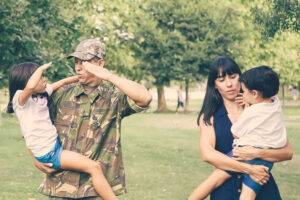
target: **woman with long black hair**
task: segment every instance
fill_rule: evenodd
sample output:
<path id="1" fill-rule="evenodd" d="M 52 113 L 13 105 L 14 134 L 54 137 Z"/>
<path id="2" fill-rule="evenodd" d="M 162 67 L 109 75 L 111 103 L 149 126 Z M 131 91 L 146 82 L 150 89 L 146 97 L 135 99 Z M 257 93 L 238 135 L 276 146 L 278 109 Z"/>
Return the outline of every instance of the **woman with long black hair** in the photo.
<path id="1" fill-rule="evenodd" d="M 291 146 L 288 141 L 286 146 L 280 149 L 259 149 L 251 147 L 238 147 L 233 150 L 233 154 L 237 159 L 230 158 L 226 154 L 232 150 L 233 136 L 230 129 L 232 125 L 237 119 L 243 110 L 242 103 L 242 99 L 238 97 L 241 89 L 241 85 L 239 81 L 241 70 L 234 60 L 226 57 L 219 57 L 211 66 L 208 78 L 206 92 L 203 104 L 198 117 L 197 122 L 200 128 L 200 148 L 202 159 L 217 168 L 227 171 L 232 177 L 226 181 L 212 192 L 210 198 L 212 200 L 238 200 L 240 195 L 242 180 L 241 173 L 245 173 L 250 175 L 252 179 L 261 184 L 264 184 L 262 189 L 257 196 L 256 200 L 280 200 L 281 198 L 277 185 L 272 175 L 267 173 L 263 166 L 253 165 L 237 161 L 238 160 L 250 160 L 255 158 L 259 158 L 273 162 L 278 162 L 291 159 L 293 154 Z M 199 187 L 190 195 L 189 200 L 199 200 Z"/>

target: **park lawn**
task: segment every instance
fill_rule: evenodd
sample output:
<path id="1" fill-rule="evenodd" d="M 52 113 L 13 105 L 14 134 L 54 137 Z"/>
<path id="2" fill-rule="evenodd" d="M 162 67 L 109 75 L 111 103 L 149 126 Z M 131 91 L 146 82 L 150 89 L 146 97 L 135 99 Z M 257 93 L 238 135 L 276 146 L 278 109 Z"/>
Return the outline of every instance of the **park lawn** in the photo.
<path id="1" fill-rule="evenodd" d="M 182 200 L 187 199 L 187 197 L 194 187 L 208 176 L 212 169 L 209 165 L 200 160 L 198 144 L 199 136 L 196 124 L 197 112 L 184 113 L 173 113 L 157 114 L 150 112 L 135 115 L 125 118 L 122 124 L 122 144 L 128 193 L 120 197 L 120 200 Z M 0 122 L 0 200 L 41 200 L 48 199 L 41 195 L 37 192 L 37 188 L 44 176 L 37 170 L 33 167 L 31 159 L 27 151 L 23 140 L 19 131 L 19 126 L 15 118 L 3 113 Z M 294 148 L 294 156 L 292 161 L 278 163 L 274 165 L 273 173 L 279 186 L 282 196 L 284 200 L 293 200 L 300 199 L 300 192 L 298 189 L 300 186 L 300 147 L 296 145 L 300 143 L 300 134 L 298 133 L 300 128 L 300 107 L 288 107 L 284 110 L 289 138 Z M 198 108 L 198 103 L 192 102 L 193 108 Z M 172 110 L 176 104 L 170 103 Z"/>

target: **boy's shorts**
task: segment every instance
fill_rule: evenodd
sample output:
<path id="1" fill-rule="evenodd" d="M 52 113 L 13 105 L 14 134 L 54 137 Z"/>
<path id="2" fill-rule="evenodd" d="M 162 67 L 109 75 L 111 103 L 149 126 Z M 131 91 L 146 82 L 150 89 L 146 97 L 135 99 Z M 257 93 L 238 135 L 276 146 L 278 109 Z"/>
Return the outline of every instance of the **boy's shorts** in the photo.
<path id="1" fill-rule="evenodd" d="M 259 191 L 260 191 L 263 186 L 256 182 L 247 174 L 244 174 L 243 172 L 243 184 L 244 184 L 252 189 L 257 195 Z M 244 162 L 253 165 L 261 165 L 265 166 L 269 168 L 269 172 L 270 172 L 273 166 L 273 164 L 274 163 L 270 162 L 260 159 L 252 159 L 254 160 L 242 161 Z M 232 151 L 228 153 L 227 156 L 231 157 L 233 156 Z M 225 171 L 229 174 L 232 175 L 232 172 L 228 171 Z"/>
<path id="2" fill-rule="evenodd" d="M 39 157 L 35 157 L 39 162 L 46 163 L 53 163 L 52 168 L 58 170 L 56 169 L 60 169 L 61 165 L 60 159 L 61 160 L 62 147 L 61 142 L 59 138 L 57 138 L 54 148 L 49 152 L 43 156 Z"/>

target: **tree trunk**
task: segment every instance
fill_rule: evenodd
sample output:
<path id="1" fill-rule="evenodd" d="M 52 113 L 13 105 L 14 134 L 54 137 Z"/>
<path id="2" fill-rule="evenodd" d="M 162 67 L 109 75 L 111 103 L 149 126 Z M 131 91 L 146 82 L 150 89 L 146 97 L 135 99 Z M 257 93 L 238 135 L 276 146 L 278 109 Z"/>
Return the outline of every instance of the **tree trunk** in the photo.
<path id="1" fill-rule="evenodd" d="M 161 86 L 157 86 L 158 100 L 158 104 L 156 112 L 163 112 L 168 110 L 167 107 L 165 96 L 164 91 L 164 87 L 162 84 Z"/>
<path id="2" fill-rule="evenodd" d="M 281 85 L 282 91 L 282 105 L 284 108 L 285 104 L 285 97 L 284 84 Z"/>
<path id="3" fill-rule="evenodd" d="M 187 79 L 185 81 L 185 95 L 186 93 L 185 104 L 184 111 L 189 111 L 190 100 L 189 91 L 189 85 L 190 81 L 191 80 Z"/>
<path id="4" fill-rule="evenodd" d="M 300 80 L 297 85 L 297 88 L 300 93 Z M 300 103 L 300 95 L 298 95 L 298 100 Z"/>

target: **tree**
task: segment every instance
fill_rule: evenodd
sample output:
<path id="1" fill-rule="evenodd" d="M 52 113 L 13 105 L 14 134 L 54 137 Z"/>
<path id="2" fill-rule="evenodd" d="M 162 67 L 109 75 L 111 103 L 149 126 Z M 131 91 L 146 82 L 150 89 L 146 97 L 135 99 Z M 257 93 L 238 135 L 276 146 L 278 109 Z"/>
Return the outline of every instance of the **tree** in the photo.
<path id="1" fill-rule="evenodd" d="M 133 27 L 133 21 L 131 18 L 131 13 L 133 13 L 137 5 L 128 0 L 124 1 L 118 0 L 112 1 L 106 0 L 99 2 L 90 0 L 84 3 L 85 11 L 83 15 L 86 20 L 94 30 L 90 35 L 90 37 L 96 37 L 102 40 L 106 45 L 106 67 L 110 69 L 115 71 L 120 74 L 130 78 L 136 81 L 140 81 L 144 78 L 144 74 L 138 68 L 138 60 L 134 58 L 134 54 L 129 46 L 134 38 L 134 36 L 131 31 Z"/>
<path id="2" fill-rule="evenodd" d="M 282 87 L 282 96 L 284 102 L 284 86 L 287 84 L 291 84 L 300 86 L 299 76 L 300 72 L 299 61 L 299 53 L 300 49 L 299 44 L 294 41 L 299 41 L 300 19 L 300 4 L 299 0 L 291 0 L 287 1 L 279 0 L 269 0 L 265 3 L 258 1 L 252 10 L 253 20 L 260 29 L 262 38 L 260 42 L 258 56 L 261 60 L 269 65 L 274 67 L 279 74 Z"/>
<path id="3" fill-rule="evenodd" d="M 208 3 L 204 3 L 200 1 L 189 2 L 183 1 L 183 5 L 175 13 L 174 27 L 182 34 L 183 39 L 177 41 L 185 41 L 181 44 L 183 48 L 179 48 L 177 55 L 181 57 L 181 60 L 179 68 L 178 79 L 183 81 L 185 83 L 186 101 L 185 110 L 188 110 L 189 102 L 189 86 L 191 82 L 202 80 L 208 71 L 208 67 L 211 61 L 215 59 L 218 56 L 225 55 L 237 58 L 241 56 L 241 43 L 244 42 L 246 34 L 248 29 L 246 29 L 243 22 L 244 13 L 240 10 L 241 4 L 236 4 L 233 6 L 228 2 L 222 2 L 212 1 Z M 210 10 L 213 6 L 214 11 Z"/>
<path id="4" fill-rule="evenodd" d="M 140 68 L 143 72 L 149 76 L 152 76 L 154 80 L 154 84 L 157 88 L 158 94 L 158 106 L 157 111 L 163 111 L 167 110 L 166 101 L 164 95 L 164 86 L 169 84 L 172 76 L 173 76 L 173 70 L 171 62 L 171 57 L 170 48 L 169 37 L 174 36 L 171 32 L 166 30 L 159 27 L 159 23 L 154 16 L 155 13 L 150 14 L 154 5 L 153 6 L 152 2 L 148 3 L 142 4 L 138 10 L 136 10 L 136 14 L 134 18 L 135 26 L 133 33 L 135 37 L 132 44 L 132 48 L 136 56 L 139 60 L 139 64 Z M 157 8 L 161 10 L 161 7 Z"/>
<path id="5" fill-rule="evenodd" d="M 284 31 L 293 31 L 298 32 L 300 29 L 300 0 L 268 0 L 264 3 L 260 3 L 253 8 L 252 12 L 255 18 L 254 19 L 255 23 L 261 26 L 262 34 L 266 37 L 274 37 L 277 32 Z"/>
<path id="6" fill-rule="evenodd" d="M 184 81 L 186 86 L 187 105 L 186 110 L 188 107 L 188 97 L 189 85 L 191 81 L 199 80 L 206 73 L 209 64 L 216 56 L 225 55 L 232 57 L 237 57 L 240 55 L 241 43 L 243 41 L 246 30 L 243 25 L 240 11 L 232 7 L 230 3 L 221 3 L 215 2 L 205 3 L 202 1 L 189 1 L 177 0 L 175 1 L 151 1 L 141 7 L 143 14 L 135 18 L 138 24 L 134 33 L 136 39 L 134 49 L 136 55 L 141 61 L 142 68 L 154 78 L 154 83 L 158 90 L 158 111 L 165 110 L 166 106 L 163 94 L 163 86 L 168 85 L 171 80 L 175 80 Z M 214 7 L 213 12 L 210 7 Z"/>
<path id="7" fill-rule="evenodd" d="M 82 16 L 76 15 L 74 9 L 79 3 L 69 4 L 68 8 L 63 2 L 56 0 L 53 1 L 49 0 L 42 1 L 34 0 L 23 0 L 17 1 L 7 0 L 0 2 L 1 10 L 0 17 L 0 32 L 1 30 L 0 47 L 1 54 L 0 61 L 0 76 L 1 78 L 0 87 L 7 85 L 8 78 L 7 74 L 11 66 L 15 64 L 28 61 L 35 62 L 40 64 L 51 61 L 55 61 L 54 66 L 48 72 L 50 79 L 54 80 L 64 77 L 73 71 L 72 67 L 60 67 L 63 66 L 69 66 L 69 61 L 65 59 L 66 57 L 78 42 L 80 37 L 85 34 L 88 35 L 92 28 L 86 25 L 86 21 Z M 64 5 L 69 15 L 74 14 L 71 18 L 68 18 L 63 14 L 61 6 Z"/>
<path id="8" fill-rule="evenodd" d="M 272 66 L 278 73 L 280 77 L 281 88 L 283 101 L 284 101 L 285 95 L 284 91 L 284 86 L 289 84 L 294 85 L 300 85 L 300 69 L 299 65 L 300 55 L 299 56 L 300 48 L 300 44 L 294 41 L 300 41 L 300 34 L 287 32 L 277 35 L 266 44 L 266 48 L 269 55 L 265 61 L 268 65 Z"/>

